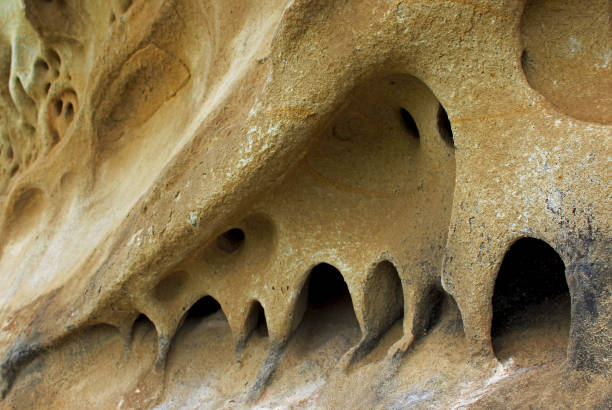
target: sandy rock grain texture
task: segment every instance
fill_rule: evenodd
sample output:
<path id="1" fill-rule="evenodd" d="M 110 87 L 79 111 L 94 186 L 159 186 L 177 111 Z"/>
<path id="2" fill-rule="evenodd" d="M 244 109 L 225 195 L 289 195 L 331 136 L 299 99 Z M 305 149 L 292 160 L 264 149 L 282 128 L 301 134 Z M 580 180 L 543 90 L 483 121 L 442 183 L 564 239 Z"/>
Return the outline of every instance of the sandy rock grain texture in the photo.
<path id="1" fill-rule="evenodd" d="M 296 408 L 448 409 L 471 408 L 612 408 L 612 1 L 598 0 L 2 0 L 0 10 L 0 408 L 50 408 Z"/>

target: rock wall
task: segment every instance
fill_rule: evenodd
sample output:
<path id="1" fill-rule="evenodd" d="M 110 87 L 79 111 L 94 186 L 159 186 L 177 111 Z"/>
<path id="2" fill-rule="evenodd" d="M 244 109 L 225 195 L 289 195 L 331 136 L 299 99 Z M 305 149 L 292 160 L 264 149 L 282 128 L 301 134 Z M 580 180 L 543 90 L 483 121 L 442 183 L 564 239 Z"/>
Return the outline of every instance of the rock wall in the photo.
<path id="1" fill-rule="evenodd" d="M 2 406 L 9 408 L 45 407 L 152 408 L 211 407 L 435 408 L 522 407 L 609 407 L 612 399 L 612 237 L 611 210 L 612 104 L 612 4 L 607 0 L 363 0 L 265 0 L 261 1 L 187 0 L 5 0 L 0 6 L 0 341 Z"/>

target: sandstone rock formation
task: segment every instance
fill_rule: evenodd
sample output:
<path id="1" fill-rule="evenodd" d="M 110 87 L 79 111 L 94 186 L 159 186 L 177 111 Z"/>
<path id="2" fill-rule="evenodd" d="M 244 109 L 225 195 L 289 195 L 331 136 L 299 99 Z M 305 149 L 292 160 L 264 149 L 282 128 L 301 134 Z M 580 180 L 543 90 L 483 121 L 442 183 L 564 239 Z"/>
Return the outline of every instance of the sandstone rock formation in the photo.
<path id="1" fill-rule="evenodd" d="M 0 5 L 0 388 L 5 408 L 217 408 L 270 407 L 371 408 L 612 407 L 612 188 L 612 3 L 608 0 L 165 0 L 4 0 Z"/>

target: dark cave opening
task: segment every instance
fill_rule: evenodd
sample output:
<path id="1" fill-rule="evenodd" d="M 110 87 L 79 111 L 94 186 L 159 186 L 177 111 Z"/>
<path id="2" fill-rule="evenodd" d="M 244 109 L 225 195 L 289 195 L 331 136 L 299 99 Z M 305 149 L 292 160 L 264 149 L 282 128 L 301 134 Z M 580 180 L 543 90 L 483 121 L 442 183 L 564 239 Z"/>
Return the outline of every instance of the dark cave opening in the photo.
<path id="1" fill-rule="evenodd" d="M 308 279 L 308 306 L 317 309 L 321 309 L 331 304 L 338 303 L 348 303 L 352 305 L 350 294 L 347 286 L 341 273 L 333 266 L 325 263 L 321 263 L 313 268 Z"/>
<path id="2" fill-rule="evenodd" d="M 221 310 L 221 306 L 215 299 L 210 296 L 204 296 L 195 303 L 188 311 L 186 316 L 186 320 L 193 319 L 202 319 L 215 313 Z"/>
<path id="3" fill-rule="evenodd" d="M 500 346 L 495 342 L 506 335 L 513 333 L 518 335 L 530 331 L 539 331 L 541 337 L 552 337 L 553 332 L 567 339 L 570 314 L 570 294 L 565 275 L 565 266 L 561 258 L 555 250 L 545 242 L 534 238 L 522 238 L 513 244 L 504 257 L 497 278 L 492 303 L 493 315 L 491 334 L 496 352 Z M 534 343 L 534 348 L 538 348 L 538 343 Z M 565 339 L 561 345 L 567 344 Z"/>
<path id="4" fill-rule="evenodd" d="M 348 286 L 339 270 L 327 263 L 321 263 L 312 268 L 304 284 L 299 298 L 301 306 L 295 313 L 303 317 L 297 329 L 294 340 L 296 343 L 295 348 L 307 351 L 315 351 L 331 340 L 338 337 L 342 339 L 342 347 L 338 352 L 339 356 L 358 342 L 361 335 L 361 330 L 356 316 Z M 303 316 L 298 312 L 303 309 Z"/>
<path id="5" fill-rule="evenodd" d="M 268 337 L 268 330 L 266 318 L 264 309 L 260 302 L 256 301 L 252 305 L 249 312 L 247 320 L 248 324 L 247 325 L 251 330 L 250 332 L 261 337 Z"/>

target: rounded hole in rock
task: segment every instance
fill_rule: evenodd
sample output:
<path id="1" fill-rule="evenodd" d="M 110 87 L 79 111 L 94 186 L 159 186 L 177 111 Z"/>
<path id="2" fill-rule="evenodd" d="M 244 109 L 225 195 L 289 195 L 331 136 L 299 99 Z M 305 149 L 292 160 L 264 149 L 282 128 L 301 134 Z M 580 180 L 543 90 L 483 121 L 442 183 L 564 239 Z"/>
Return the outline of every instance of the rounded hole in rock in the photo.
<path id="1" fill-rule="evenodd" d="M 133 323 L 132 328 L 132 340 L 138 335 L 144 336 L 148 336 L 151 332 L 155 333 L 156 331 L 155 325 L 153 323 L 146 315 L 141 313 L 136 319 Z"/>
<path id="2" fill-rule="evenodd" d="M 439 210 L 439 225 L 445 225 L 447 204 L 436 202 L 441 201 L 447 202 L 452 195 L 455 177 L 455 159 L 452 151 L 442 141 L 437 129 L 437 116 L 440 103 L 427 84 L 415 77 L 405 74 L 396 73 L 391 76 L 386 75 L 381 78 L 374 78 L 357 86 L 346 98 L 346 103 L 334 118 L 333 125 L 327 128 L 305 156 L 305 166 L 308 171 L 326 179 L 325 183 L 337 185 L 339 189 L 361 190 L 402 196 L 413 191 L 417 193 L 416 200 L 421 201 L 424 197 L 430 197 L 429 175 L 439 175 L 450 182 L 433 185 L 447 192 L 442 196 L 430 196 L 437 206 L 431 207 Z M 405 127 L 402 115 L 402 108 L 406 111 L 404 117 L 410 114 L 417 125 L 417 131 L 423 141 L 412 136 L 412 120 Z M 424 152 L 420 146 L 426 142 L 431 142 L 443 150 Z M 392 88 L 386 85 L 392 80 L 396 85 Z"/>
<path id="3" fill-rule="evenodd" d="M 318 347 L 323 346 L 329 341 L 333 339 L 334 349 L 339 353 L 338 357 L 357 343 L 361 335 L 360 328 L 354 310 L 350 293 L 341 273 L 334 267 L 326 263 L 321 263 L 312 269 L 299 297 L 297 309 L 304 312 L 303 318 L 295 335 L 296 344 L 300 349 L 305 348 L 304 353 L 315 351 Z"/>
<path id="4" fill-rule="evenodd" d="M 339 270 L 333 266 L 326 263 L 322 263 L 317 265 L 312 269 L 309 277 L 308 292 L 308 305 L 318 309 L 337 302 L 347 302 L 351 303 L 351 298 L 346 284 Z"/>
<path id="5" fill-rule="evenodd" d="M 245 240 L 245 234 L 243 230 L 238 228 L 234 228 L 227 231 L 218 237 L 216 243 L 218 248 L 222 251 L 228 254 L 231 254 L 236 252 L 243 247 Z"/>
<path id="6" fill-rule="evenodd" d="M 63 104 L 62 100 L 59 99 L 54 102 L 54 104 L 55 112 L 57 116 L 61 115 L 63 108 Z"/>
<path id="7" fill-rule="evenodd" d="M 41 69 L 45 71 L 49 70 L 49 66 L 47 62 L 41 59 L 37 59 L 35 63 L 35 68 L 37 69 Z"/>
<path id="8" fill-rule="evenodd" d="M 426 292 L 417 309 L 414 327 L 414 332 L 417 337 L 425 336 L 434 326 L 440 322 L 445 298 L 445 294 L 442 289 L 436 286 L 432 286 Z"/>
<path id="9" fill-rule="evenodd" d="M 180 383 L 191 382 L 201 384 L 202 379 L 214 375 L 219 369 L 215 363 L 220 361 L 224 362 L 231 358 L 233 342 L 232 331 L 228 321 L 220 305 L 213 297 L 207 295 L 200 298 L 184 315 L 170 344 L 168 352 L 168 362 L 165 371 L 169 380 L 176 380 Z"/>
<path id="10" fill-rule="evenodd" d="M 66 107 L 65 117 L 67 121 L 72 121 L 74 114 L 74 107 L 72 103 L 70 102 L 69 102 Z"/>
<path id="11" fill-rule="evenodd" d="M 259 301 L 254 301 L 251 306 L 247 319 L 247 328 L 249 333 L 261 337 L 268 337 L 268 329 L 264 311 L 263 307 Z"/>
<path id="12" fill-rule="evenodd" d="M 540 94 L 559 111 L 580 120 L 608 125 L 612 123 L 612 113 L 610 99 L 612 87 L 612 77 L 610 73 L 610 47 L 612 10 L 610 0 L 591 0 L 587 2 L 580 0 L 525 0 L 519 26 L 520 41 L 527 53 L 522 54 L 521 63 L 523 72 L 529 86 Z M 572 22 L 565 25 L 559 22 Z"/>
<path id="13" fill-rule="evenodd" d="M 416 123 L 414 119 L 410 113 L 404 108 L 400 108 L 400 114 L 402 121 L 403 126 L 405 130 L 415 138 L 420 140 L 420 134 Z"/>
<path id="14" fill-rule="evenodd" d="M 205 296 L 200 299 L 194 304 L 192 306 L 187 313 L 186 320 L 200 320 L 213 314 L 221 311 L 221 306 L 213 297 L 209 296 Z"/>
<path id="15" fill-rule="evenodd" d="M 555 354 L 564 355 L 568 340 L 570 323 L 570 294 L 565 275 L 565 265 L 556 251 L 545 242 L 534 238 L 522 238 L 513 244 L 504 257 L 497 277 L 492 301 L 493 315 L 491 334 L 495 352 L 499 359 L 512 358 L 526 361 L 537 356 Z"/>
<path id="16" fill-rule="evenodd" d="M 454 139 L 452 131 L 451 124 L 446 111 L 441 105 L 439 105 L 437 117 L 437 124 L 439 133 L 441 137 L 449 146 L 454 147 Z"/>

